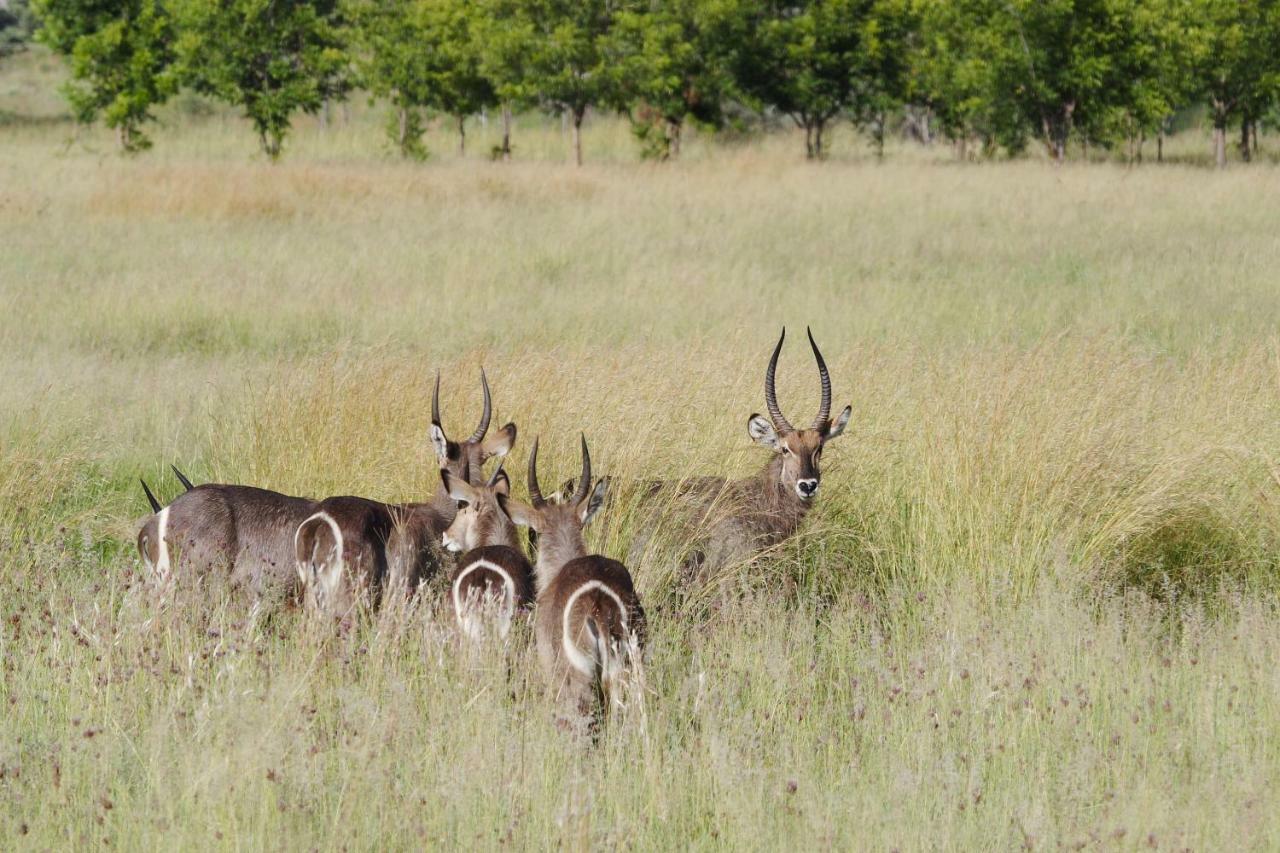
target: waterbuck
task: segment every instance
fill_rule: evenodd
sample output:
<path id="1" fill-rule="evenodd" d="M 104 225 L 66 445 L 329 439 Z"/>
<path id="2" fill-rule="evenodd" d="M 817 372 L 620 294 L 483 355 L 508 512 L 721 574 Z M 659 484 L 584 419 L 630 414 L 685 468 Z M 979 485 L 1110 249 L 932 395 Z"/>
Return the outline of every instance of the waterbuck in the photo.
<path id="1" fill-rule="evenodd" d="M 456 505 L 441 483 L 430 502 L 389 504 L 353 496 L 329 497 L 319 503 L 292 531 L 293 559 L 306 607 L 345 618 L 357 601 L 365 598 L 374 607 L 380 603 L 384 590 L 411 595 L 423 581 L 429 580 L 441 567 L 440 539 L 456 516 Z M 477 429 L 463 443 L 449 440 L 440 424 L 438 374 L 433 394 L 431 435 L 440 468 L 463 482 L 477 482 L 482 476 L 483 465 L 490 457 L 507 455 L 516 440 L 517 428 L 510 422 L 493 435 L 487 437 L 492 411 L 490 390 L 482 368 L 483 412 Z"/>
<path id="2" fill-rule="evenodd" d="M 248 591 L 256 598 L 281 599 L 297 594 L 295 531 L 318 510 L 316 501 L 249 486 L 224 484 L 194 485 L 175 469 L 187 491 L 163 508 L 143 483 L 154 513 L 143 524 L 138 536 L 138 548 L 143 562 L 156 580 L 164 582 L 181 570 L 183 576 L 224 580 L 236 589 Z M 508 448 L 515 435 L 515 426 L 504 427 L 503 434 L 484 441 L 491 410 L 488 389 L 482 373 L 485 407 L 478 432 L 461 444 L 448 441 L 439 427 L 438 374 L 434 393 L 432 439 L 442 466 L 463 477 L 469 472 L 473 462 L 484 458 L 486 443 L 491 450 L 505 442 Z M 451 521 L 454 506 L 446 497 L 439 504 Z"/>
<path id="3" fill-rule="evenodd" d="M 681 530 L 695 530 L 696 547 L 687 557 L 686 571 L 702 580 L 713 579 L 719 570 L 741 562 L 793 536 L 813 504 L 821 482 L 820 463 L 825 444 L 842 434 L 851 416 L 851 406 L 846 406 L 833 423 L 830 418 L 832 391 L 827 365 L 809 329 L 808 336 L 821 381 L 821 402 L 811 426 L 797 429 L 790 424 L 778 405 L 775 388 L 776 367 L 786 334 L 785 327 L 774 349 L 765 374 L 764 389 L 768 418 L 754 412 L 746 422 L 751 440 L 772 451 L 772 457 L 759 473 L 748 478 L 700 477 L 648 486 L 646 500 L 659 502 L 663 516 L 671 516 Z M 648 534 L 640 534 L 633 545 L 630 557 L 634 563 L 648 542 Z M 650 528 L 658 522 L 651 518 Z"/>
<path id="4" fill-rule="evenodd" d="M 509 495 L 510 483 L 501 465 L 484 486 L 474 486 L 442 470 L 441 477 L 445 490 L 459 505 L 453 522 L 443 535 L 444 548 L 455 553 L 465 552 L 457 561 L 450 585 L 450 601 L 458 627 L 465 636 L 477 640 L 483 638 L 488 620 L 492 622 L 500 638 L 507 637 L 516 611 L 532 605 L 534 594 L 533 568 L 519 547 L 516 526 L 498 503 L 499 496 Z"/>
<path id="5" fill-rule="evenodd" d="M 576 490 L 565 500 L 554 503 L 543 498 L 536 474 L 538 442 L 534 441 L 528 467 L 529 505 L 501 493 L 496 497 L 504 512 L 517 524 L 531 527 L 540 535 L 535 577 L 537 585 L 535 635 L 540 662 L 558 700 L 570 709 L 579 721 L 598 720 L 623 704 L 628 671 L 640 665 L 639 654 L 646 640 L 646 620 L 627 568 L 619 561 L 586 553 L 582 530 L 603 504 L 608 482 L 592 483 L 590 455 L 584 436 L 581 443 L 582 467 Z"/>

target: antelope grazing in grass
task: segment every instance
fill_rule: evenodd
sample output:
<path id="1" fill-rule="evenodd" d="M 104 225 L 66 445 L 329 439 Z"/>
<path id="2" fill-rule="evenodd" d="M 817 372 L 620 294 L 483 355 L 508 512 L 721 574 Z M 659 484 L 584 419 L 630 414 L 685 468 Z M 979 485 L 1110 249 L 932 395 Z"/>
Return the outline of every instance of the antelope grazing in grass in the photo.
<path id="1" fill-rule="evenodd" d="M 329 497 L 315 505 L 311 513 L 296 525 L 292 537 L 294 563 L 306 607 L 344 618 L 362 598 L 377 607 L 385 589 L 408 595 L 437 572 L 442 563 L 439 545 L 443 533 L 455 519 L 457 505 L 441 484 L 432 500 L 422 503 L 389 504 L 353 496 Z M 491 397 L 487 379 L 482 369 L 483 412 L 478 426 L 464 442 L 449 441 L 440 423 L 438 374 L 433 394 L 431 435 L 441 469 L 465 484 L 479 481 L 486 460 L 507 455 L 516 440 L 517 428 L 509 422 L 492 436 L 487 436 L 492 412 Z"/>
<path id="2" fill-rule="evenodd" d="M 604 479 L 593 485 L 589 451 L 584 437 L 581 445 L 582 468 L 575 492 L 565 500 L 554 503 L 543 498 L 536 475 L 538 441 L 531 450 L 528 473 L 530 504 L 524 504 L 503 493 L 496 496 L 500 506 L 515 523 L 532 528 L 538 533 L 539 545 L 535 575 L 537 583 L 535 635 L 540 662 L 558 699 L 573 710 L 578 720 L 599 719 L 623 704 L 625 683 L 630 669 L 640 665 L 639 654 L 646 640 L 646 620 L 629 572 L 622 563 L 599 555 L 587 555 L 582 530 L 603 504 L 607 483 Z M 592 712 L 599 707 L 600 718 Z"/>
<path id="3" fill-rule="evenodd" d="M 445 490 L 459 505 L 453 522 L 443 535 L 444 548 L 455 553 L 466 552 L 458 559 L 450 586 L 450 601 L 458 627 L 466 637 L 477 640 L 484 637 L 487 622 L 491 620 L 500 638 L 507 637 L 516 612 L 531 605 L 534 597 L 533 568 L 519 546 L 516 526 L 499 504 L 499 496 L 509 496 L 510 485 L 505 471 L 500 467 L 484 486 L 472 486 L 444 470 L 440 473 Z"/>
<path id="4" fill-rule="evenodd" d="M 702 477 L 651 485 L 648 498 L 664 495 L 675 497 L 674 513 L 701 531 L 698 545 L 688 559 L 685 569 L 706 581 L 721 569 L 742 561 L 793 536 L 813 504 L 821 482 L 820 462 L 825 445 L 843 433 L 852 413 L 847 405 L 833 423 L 830 418 L 832 391 L 827 365 L 811 333 L 807 333 L 821 381 L 821 402 L 816 416 L 809 427 L 796 429 L 783 415 L 776 398 L 775 373 L 785 337 L 784 328 L 766 369 L 764 388 L 768 418 L 753 412 L 746 425 L 751 439 L 774 453 L 763 469 L 755 476 L 732 480 L 721 477 Z M 633 546 L 630 558 L 637 560 L 649 537 L 640 535 Z"/>

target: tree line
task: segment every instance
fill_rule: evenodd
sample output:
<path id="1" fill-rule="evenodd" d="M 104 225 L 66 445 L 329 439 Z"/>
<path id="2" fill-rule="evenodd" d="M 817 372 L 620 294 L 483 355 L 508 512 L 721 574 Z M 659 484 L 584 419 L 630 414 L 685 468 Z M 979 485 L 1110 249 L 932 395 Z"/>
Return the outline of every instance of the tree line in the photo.
<path id="1" fill-rule="evenodd" d="M 250 120 L 268 157 L 279 158 L 295 115 L 319 111 L 361 89 L 389 105 L 387 133 L 401 155 L 423 158 L 425 119 L 433 114 L 451 118 L 464 148 L 468 118 L 491 111 L 502 116 L 503 134 L 496 156 L 511 157 L 511 111 L 537 108 L 563 117 L 572 129 L 573 157 L 581 164 L 583 118 L 591 111 L 615 111 L 628 119 L 646 157 L 678 157 L 684 129 L 744 128 L 762 117 L 792 122 L 804 132 L 806 157 L 823 158 L 834 123 L 851 121 L 880 152 L 890 127 L 904 128 L 924 142 L 945 138 L 963 155 L 1015 155 L 1038 143 L 1061 162 L 1071 141 L 1141 156 L 1144 141 L 1155 138 L 1160 158 L 1172 115 L 1191 106 L 1203 108 L 1213 127 L 1215 162 L 1224 166 L 1233 133 L 1244 160 L 1256 152 L 1258 125 L 1275 119 L 1280 96 L 1280 0 L 663 0 L 30 0 L 36 38 L 67 58 L 72 78 L 63 90 L 78 120 L 105 122 L 128 152 L 149 147 L 146 129 L 156 107 L 185 86 L 236 107 Z M 24 0 L 0 0 L 15 21 L 26 12 Z"/>

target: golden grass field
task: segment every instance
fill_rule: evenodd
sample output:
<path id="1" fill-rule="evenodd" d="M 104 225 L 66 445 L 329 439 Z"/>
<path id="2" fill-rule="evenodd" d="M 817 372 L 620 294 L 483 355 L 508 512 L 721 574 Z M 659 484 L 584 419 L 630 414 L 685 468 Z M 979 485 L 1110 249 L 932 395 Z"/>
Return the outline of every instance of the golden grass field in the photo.
<path id="1" fill-rule="evenodd" d="M 791 134 L 725 144 L 695 139 L 684 163 L 638 164 L 623 125 L 601 120 L 588 129 L 587 167 L 566 166 L 558 125 L 523 117 L 512 165 L 488 163 L 485 129 L 460 159 L 447 132 L 433 130 L 429 163 L 401 164 L 381 147 L 378 113 L 357 102 L 350 123 L 301 120 L 282 164 L 267 165 L 238 119 L 165 109 L 152 153 L 121 159 L 104 130 L 80 131 L 58 119 L 36 55 L 0 77 L 0 128 L 0 708 L 0 834 L 5 848 L 246 849 L 526 848 L 885 849 L 1273 849 L 1280 845 L 1280 337 L 1280 173 L 1270 164 L 1228 168 L 951 162 L 947 153 L 896 148 L 879 164 L 849 131 L 826 164 L 805 164 Z M 652 619 L 646 700 L 589 748 L 557 732 L 525 640 L 487 656 L 461 654 L 429 604 L 333 637 L 288 612 L 267 618 L 228 598 L 159 600 L 145 585 L 132 540 L 146 508 L 137 477 L 174 497 L 171 461 L 200 481 L 247 482 L 296 494 L 354 493 L 391 501 L 427 496 L 437 483 L 427 432 L 433 370 L 442 369 L 445 428 L 465 435 L 479 414 L 478 366 L 493 380 L 497 419 L 521 427 L 510 465 L 519 496 L 531 438 L 542 435 L 544 483 L 577 473 L 577 431 L 587 433 L 598 473 L 627 480 L 754 470 L 766 460 L 745 433 L 781 325 L 791 330 L 779 373 L 779 398 L 794 422 L 812 416 L 819 389 L 801 331 L 811 324 L 831 367 L 837 406 L 853 404 L 850 429 L 826 451 L 821 495 L 799 538 L 731 577 L 736 594 L 716 608 L 673 596 L 661 548 L 631 566 Z M 616 504 L 590 528 L 594 547 L 625 558 L 635 515 Z"/>

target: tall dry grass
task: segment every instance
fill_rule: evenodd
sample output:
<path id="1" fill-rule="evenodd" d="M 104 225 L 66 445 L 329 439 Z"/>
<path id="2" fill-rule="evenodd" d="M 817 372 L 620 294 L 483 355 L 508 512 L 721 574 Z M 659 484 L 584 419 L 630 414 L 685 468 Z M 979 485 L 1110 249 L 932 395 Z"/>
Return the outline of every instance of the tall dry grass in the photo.
<path id="1" fill-rule="evenodd" d="M 363 128 L 303 128 L 283 165 L 258 163 L 235 120 L 170 116 L 154 153 L 121 160 L 90 134 L 64 148 L 65 126 L 7 125 L 0 177 L 0 563 L 1 831 L 12 846 L 236 847 L 531 846 L 956 848 L 1030 846 L 1274 847 L 1280 841 L 1274 788 L 1280 647 L 1274 637 L 1279 507 L 1277 174 L 1273 171 L 947 163 L 944 156 L 872 162 L 850 146 L 834 163 L 803 165 L 785 137 L 720 148 L 660 167 L 624 162 L 625 128 L 599 127 L 615 155 L 580 170 L 550 164 L 557 128 L 530 128 L 525 161 L 506 166 L 443 154 L 421 167 L 381 156 Z M 677 594 L 670 581 L 679 542 L 660 542 L 631 565 L 654 619 L 646 701 L 587 752 L 555 732 L 524 645 L 481 659 L 459 654 L 428 604 L 335 638 L 224 599 L 158 601 L 145 594 L 131 542 L 144 508 L 138 476 L 175 495 L 169 461 L 201 480 L 246 481 L 299 494 L 357 493 L 391 501 L 425 496 L 437 482 L 426 435 L 433 370 L 442 369 L 445 428 L 468 433 L 479 413 L 478 366 L 493 378 L 497 416 L 522 430 L 509 467 L 522 494 L 525 453 L 539 433 L 548 484 L 577 473 L 576 432 L 586 432 L 598 470 L 619 482 L 712 473 L 749 474 L 766 461 L 744 433 L 780 325 L 793 331 L 780 368 L 780 398 L 794 419 L 816 408 L 817 378 L 797 331 L 812 324 L 853 424 L 826 452 L 820 501 L 797 539 L 729 576 L 736 596 L 713 607 Z M 625 556 L 640 515 L 624 500 L 592 526 L 591 546 Z"/>

